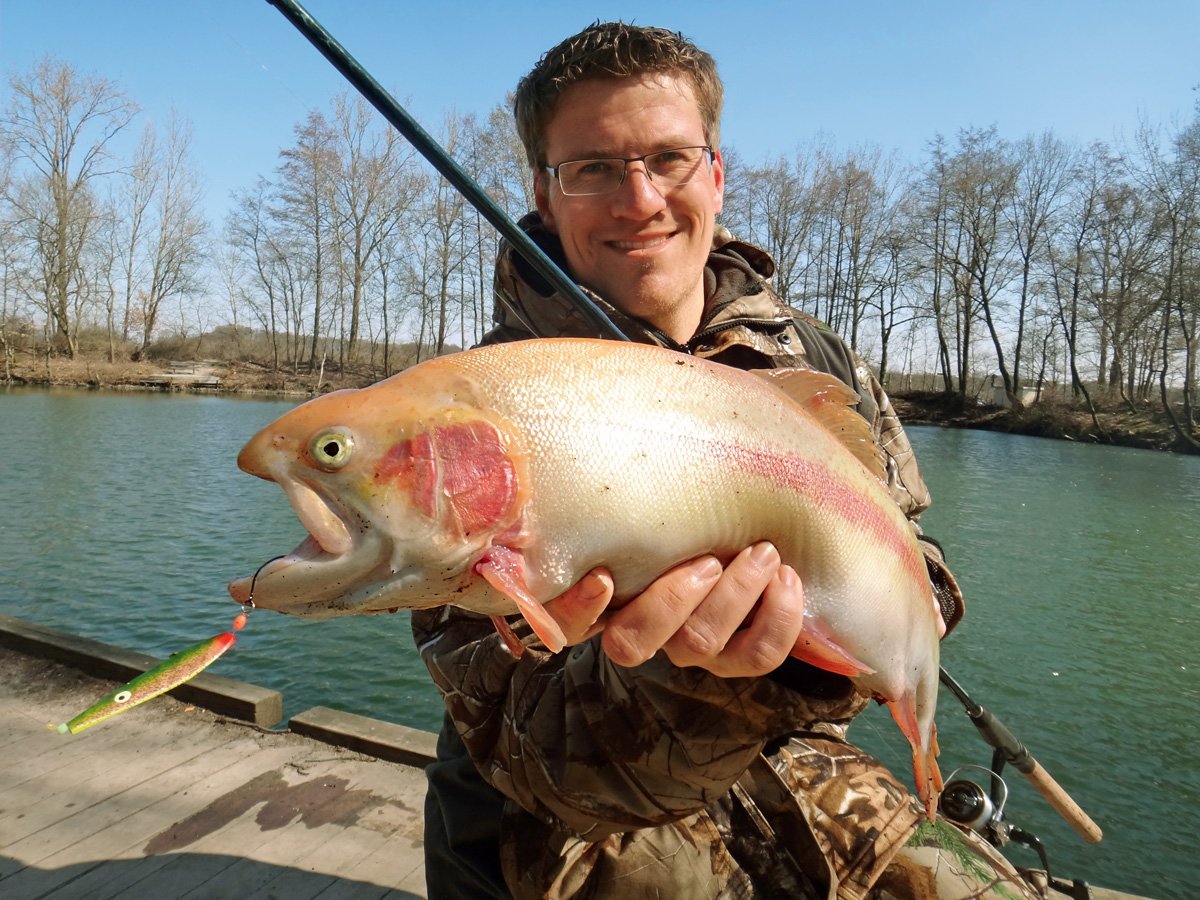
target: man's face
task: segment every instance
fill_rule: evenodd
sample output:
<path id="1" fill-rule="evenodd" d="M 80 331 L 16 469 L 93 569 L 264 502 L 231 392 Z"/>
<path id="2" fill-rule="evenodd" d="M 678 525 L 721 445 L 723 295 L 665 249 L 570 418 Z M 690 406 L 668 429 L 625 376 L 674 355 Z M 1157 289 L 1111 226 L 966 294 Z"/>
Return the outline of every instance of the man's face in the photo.
<path id="1" fill-rule="evenodd" d="M 623 311 L 649 321 L 681 343 L 692 337 L 703 310 L 703 269 L 711 246 L 713 227 L 723 199 L 723 164 L 718 154 L 712 165 L 684 186 L 666 187 L 649 181 L 643 163 L 630 163 L 622 186 L 609 194 L 590 196 L 565 196 L 549 173 L 538 173 L 535 183 L 537 207 L 547 228 L 561 239 L 568 264 L 575 278 Z M 685 80 L 667 75 L 637 79 L 584 81 L 563 91 L 544 135 L 548 164 L 554 166 L 569 160 L 606 157 L 635 157 L 661 150 L 707 144 L 705 132 L 691 85 Z"/>

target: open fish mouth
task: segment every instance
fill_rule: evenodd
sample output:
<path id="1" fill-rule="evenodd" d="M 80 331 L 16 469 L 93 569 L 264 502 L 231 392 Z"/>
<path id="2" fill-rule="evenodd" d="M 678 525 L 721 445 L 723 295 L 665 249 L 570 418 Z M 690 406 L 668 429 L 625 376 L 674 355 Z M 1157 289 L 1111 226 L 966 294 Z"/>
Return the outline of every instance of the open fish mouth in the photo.
<path id="1" fill-rule="evenodd" d="M 340 555 L 349 551 L 353 545 L 353 539 L 345 520 L 346 512 L 341 505 L 304 482 L 294 479 L 287 479 L 279 482 L 297 516 L 319 548 L 327 554 Z"/>
<path id="2" fill-rule="evenodd" d="M 338 615 L 335 599 L 349 592 L 362 574 L 375 568 L 382 555 L 367 523 L 361 521 L 353 529 L 346 523 L 352 513 L 335 500 L 312 486 L 292 478 L 275 480 L 281 485 L 295 513 L 308 532 L 306 538 L 289 553 L 268 561 L 253 574 L 235 579 L 228 584 L 229 593 L 236 602 L 296 615 Z"/>

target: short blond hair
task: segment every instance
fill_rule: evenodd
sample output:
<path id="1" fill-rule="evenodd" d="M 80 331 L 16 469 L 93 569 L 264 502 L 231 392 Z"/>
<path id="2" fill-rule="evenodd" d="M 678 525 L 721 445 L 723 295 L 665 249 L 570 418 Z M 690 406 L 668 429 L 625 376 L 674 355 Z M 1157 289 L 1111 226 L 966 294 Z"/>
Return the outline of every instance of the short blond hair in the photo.
<path id="1" fill-rule="evenodd" d="M 536 170 L 546 165 L 545 131 L 561 94 L 573 84 L 588 80 L 619 79 L 650 75 L 679 75 L 691 84 L 698 103 L 706 140 L 714 149 L 718 147 L 723 87 L 713 58 L 679 33 L 660 28 L 636 26 L 620 22 L 601 23 L 597 22 L 546 52 L 530 72 L 520 80 L 515 93 L 513 108 L 517 129 L 531 167 Z"/>

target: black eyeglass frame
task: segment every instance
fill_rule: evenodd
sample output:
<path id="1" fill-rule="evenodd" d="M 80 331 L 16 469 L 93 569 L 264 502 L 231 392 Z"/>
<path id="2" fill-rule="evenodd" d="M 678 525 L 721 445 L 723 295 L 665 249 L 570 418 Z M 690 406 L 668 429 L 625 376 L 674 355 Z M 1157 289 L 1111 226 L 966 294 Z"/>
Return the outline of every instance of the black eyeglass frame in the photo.
<path id="1" fill-rule="evenodd" d="M 562 161 L 556 166 L 543 166 L 544 170 L 558 181 L 560 189 L 565 196 L 602 196 L 620 189 L 627 177 L 629 164 L 633 162 L 642 162 L 648 179 L 655 184 L 655 177 L 647 160 L 657 156 L 689 150 L 702 150 L 707 157 L 708 166 L 710 171 L 715 157 L 715 151 L 710 145 L 690 145 L 682 147 L 669 148 L 630 158 L 616 157 L 592 157 Z M 620 178 L 614 186 L 602 191 L 591 193 L 570 193 L 563 188 L 562 179 L 559 172 L 562 167 L 578 163 L 593 163 L 591 162 L 622 163 Z M 695 172 L 684 181 L 667 184 L 673 188 L 691 183 L 695 176 Z M 698 164 L 696 171 L 702 169 Z"/>

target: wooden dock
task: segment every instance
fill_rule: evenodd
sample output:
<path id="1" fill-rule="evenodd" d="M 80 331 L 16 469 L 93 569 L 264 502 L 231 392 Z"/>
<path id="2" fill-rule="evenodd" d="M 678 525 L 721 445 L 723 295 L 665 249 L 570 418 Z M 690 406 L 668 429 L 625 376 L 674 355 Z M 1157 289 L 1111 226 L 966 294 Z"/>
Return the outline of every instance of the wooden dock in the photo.
<path id="1" fill-rule="evenodd" d="M 116 685 L 49 659 L 73 650 L 69 636 L 0 616 L 0 826 L 0 896 L 6 899 L 135 897 L 174 898 L 425 898 L 422 844 L 424 775 L 417 765 L 380 759 L 380 755 L 421 763 L 432 749 L 433 735 L 320 708 L 293 718 L 288 731 L 270 731 L 255 723 L 253 714 L 238 720 L 166 695 L 74 736 L 47 728 L 76 715 Z M 30 640 L 47 642 L 37 654 L 29 652 Z M 379 756 L 346 748 L 367 746 Z M 259 689 L 219 678 L 236 688 Z"/>
<path id="2" fill-rule="evenodd" d="M 171 361 L 166 364 L 163 371 L 156 374 L 144 376 L 137 383 L 143 386 L 159 388 L 163 390 L 191 390 L 204 389 L 215 390 L 220 388 L 222 379 L 213 372 L 213 366 L 207 363 L 191 361 Z"/>
<path id="3" fill-rule="evenodd" d="M 432 759 L 436 736 L 394 724 L 317 707 L 292 717 L 286 730 L 269 730 L 282 717 L 282 700 L 276 692 L 206 673 L 172 692 L 74 736 L 52 730 L 157 661 L 152 658 L 0 614 L 0 896 L 1 900 L 138 898 L 212 900 L 258 898 L 342 900 L 426 897 L 422 839 L 425 780 L 421 767 Z M 1091 900 L 1147 900 L 1092 886 Z"/>

